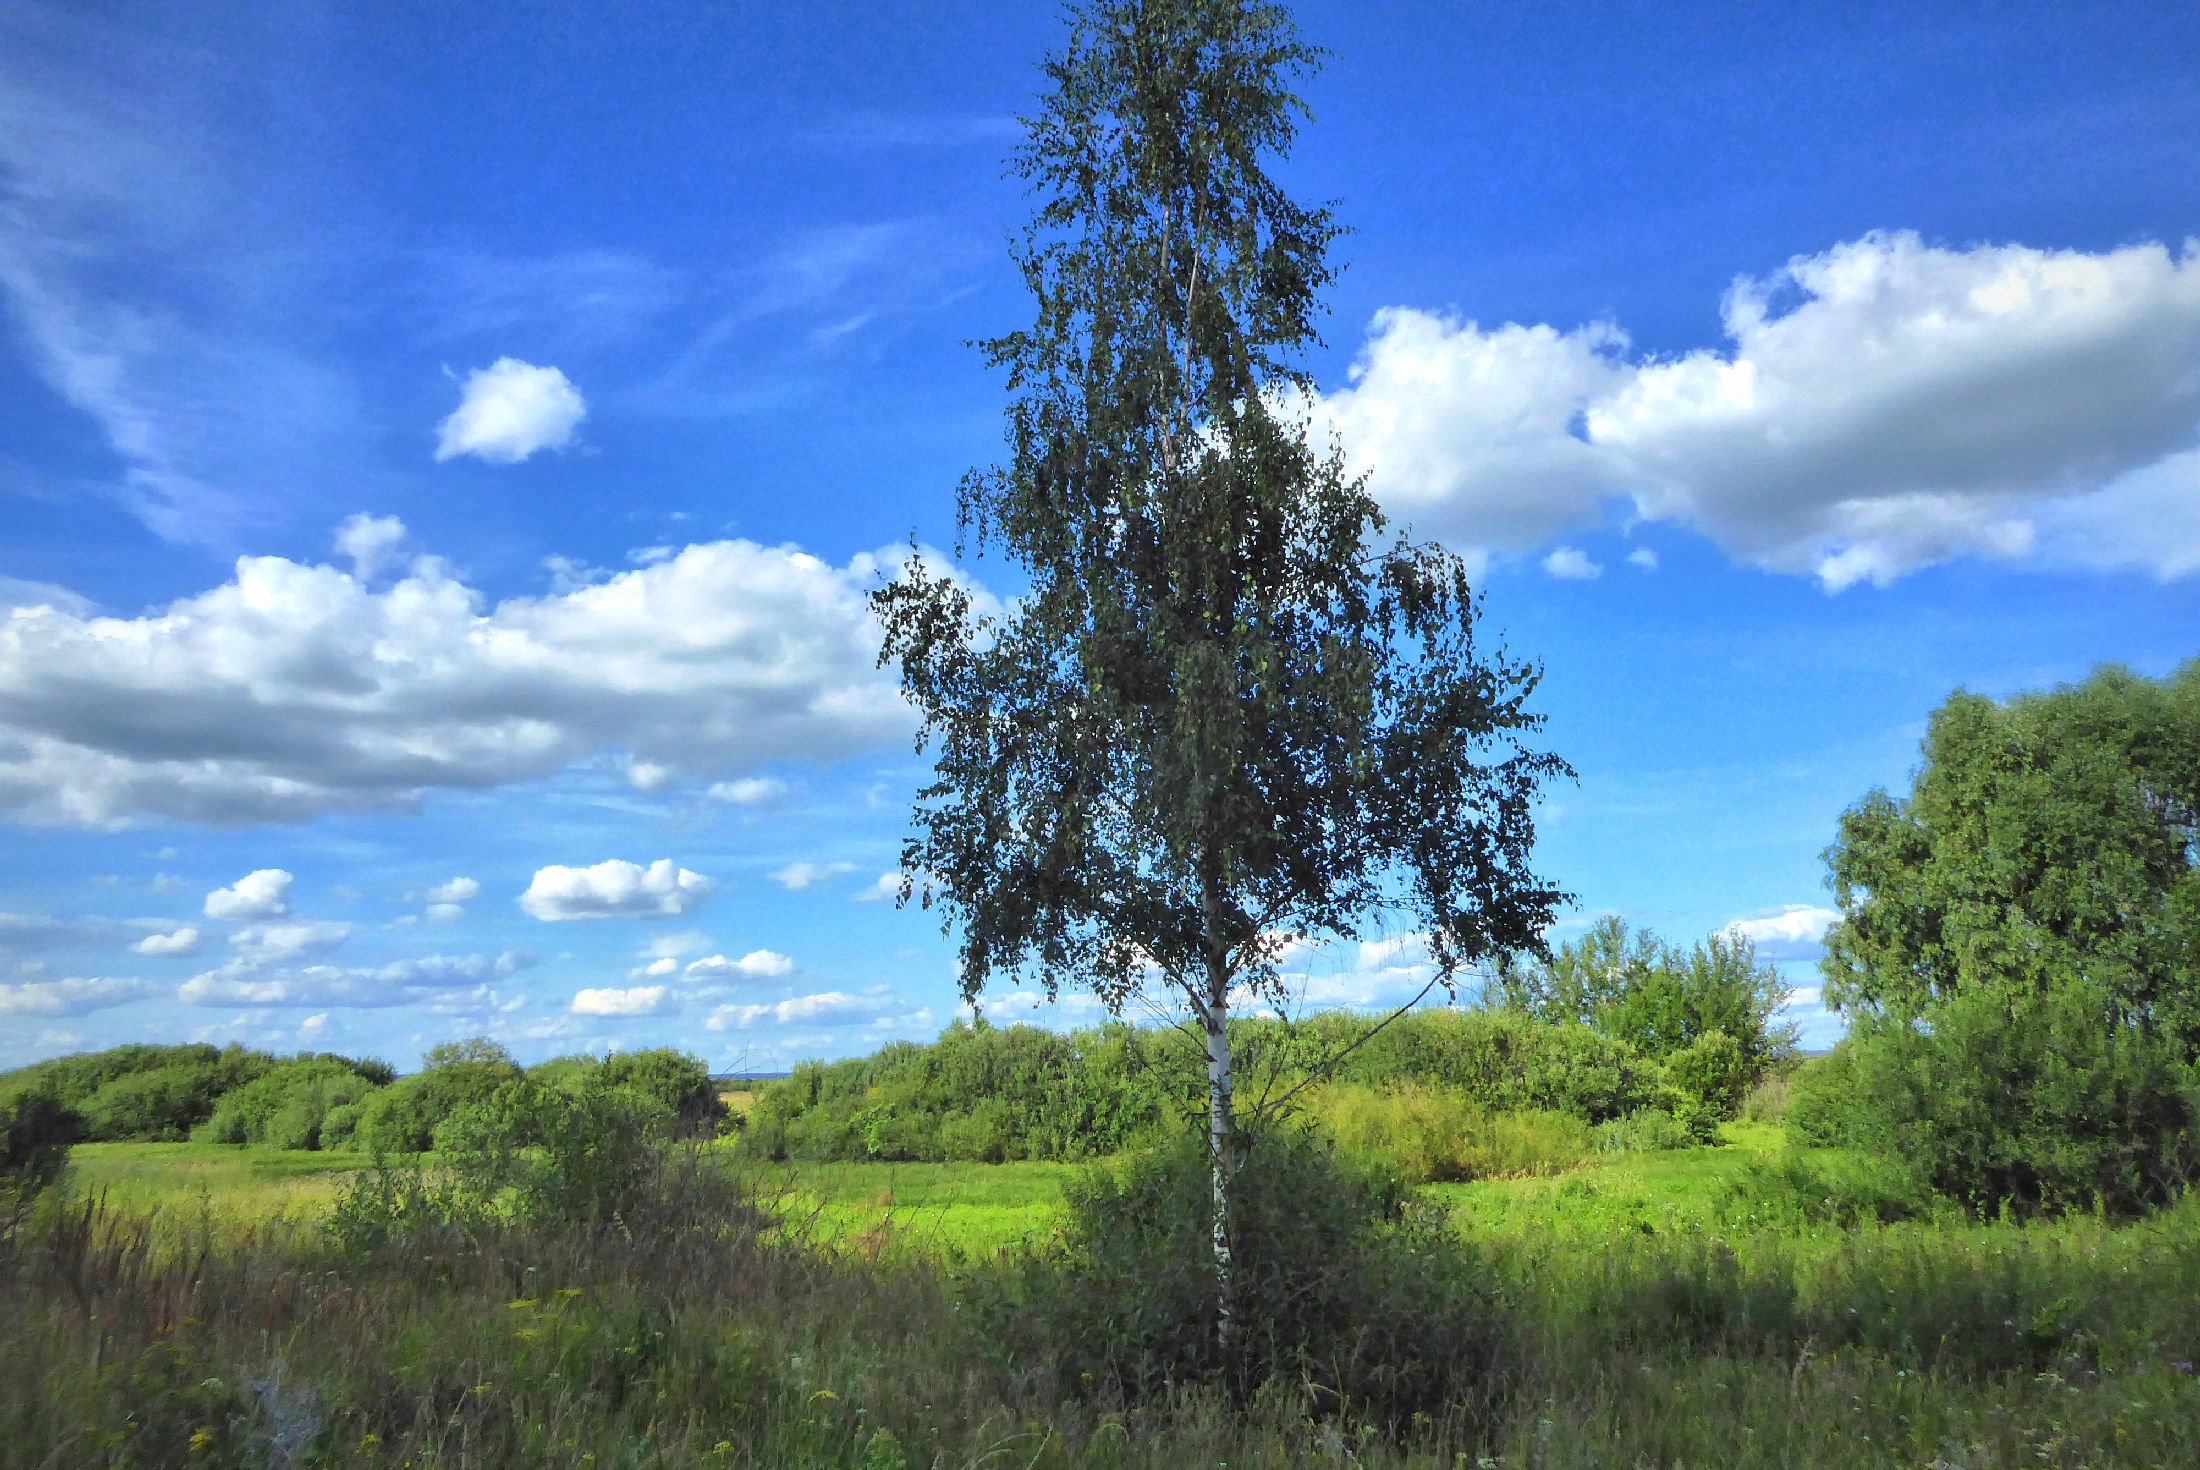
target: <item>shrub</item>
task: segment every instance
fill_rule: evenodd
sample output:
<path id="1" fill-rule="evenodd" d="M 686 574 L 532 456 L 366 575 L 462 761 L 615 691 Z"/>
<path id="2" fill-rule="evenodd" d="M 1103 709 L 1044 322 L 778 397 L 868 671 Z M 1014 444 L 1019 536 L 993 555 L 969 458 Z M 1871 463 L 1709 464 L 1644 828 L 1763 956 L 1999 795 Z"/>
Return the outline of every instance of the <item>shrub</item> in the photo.
<path id="1" fill-rule="evenodd" d="M 1067 1391 L 1130 1402 L 1178 1384 L 1222 1383 L 1242 1398 L 1272 1382 L 1310 1390 L 1319 1406 L 1400 1424 L 1414 1415 L 1479 1417 L 1502 1394 L 1517 1356 L 1504 1350 L 1507 1331 L 1455 1238 L 1439 1219 L 1409 1207 L 1412 1194 L 1394 1172 L 1347 1161 L 1307 1134 L 1275 1132 L 1250 1136 L 1239 1174 L 1231 1233 L 1237 1296 L 1237 1355 L 1225 1362 L 1215 1341 L 1218 1299 L 1211 1255 L 1211 1175 L 1204 1139 L 1195 1135 L 1141 1157 L 1120 1173 L 1095 1169 L 1069 1189 L 1061 1243 L 1052 1255 L 1031 1265 L 1019 1291 L 990 1306 L 998 1349 L 1020 1364 L 1047 1364 Z"/>
<path id="2" fill-rule="evenodd" d="M 222 1090 L 220 1076 L 212 1067 L 188 1062 L 123 1075 L 101 1087 L 83 1106 L 87 1136 L 94 1141 L 182 1141 L 210 1115 Z"/>
<path id="3" fill-rule="evenodd" d="M 2023 1214 L 2083 1207 L 2126 1216 L 2163 1203 L 2200 1168 L 2191 1085 L 2171 1041 L 2120 1021 L 2109 993 L 2089 982 L 2074 981 L 2042 991 L 2021 988 L 1963 991 L 1930 1008 L 1922 1025 L 1866 1018 L 1851 1041 L 1851 1116 L 1857 1143 L 1885 1157 L 1910 1161 L 1930 1186 L 1979 1213 L 2008 1209 Z"/>
<path id="4" fill-rule="evenodd" d="M 221 1096 L 209 1118 L 192 1135 L 201 1141 L 229 1144 L 250 1144 L 289 1149 L 315 1149 L 331 1146 L 324 1141 L 325 1121 L 331 1108 L 357 1105 L 377 1088 L 371 1079 L 343 1058 L 322 1055 L 278 1063 L 264 1075 Z"/>
<path id="5" fill-rule="evenodd" d="M 0 1215 L 12 1216 L 52 1185 L 65 1169 L 69 1148 L 77 1134 L 77 1118 L 50 1089 L 27 1090 L 0 1102 Z"/>
<path id="6" fill-rule="evenodd" d="M 1744 1121 L 1757 1124 L 1781 1124 L 1788 1120 L 1793 1088 L 1792 1073 L 1776 1073 L 1759 1079 L 1742 1100 L 1740 1115 Z"/>
<path id="7" fill-rule="evenodd" d="M 530 1078 L 551 1087 L 573 1092 L 598 1084 L 631 1087 L 657 1101 L 685 1134 L 713 1137 L 725 1123 L 726 1111 L 706 1064 L 694 1056 L 668 1047 L 614 1053 L 602 1058 L 579 1056 L 558 1058 L 527 1070 Z"/>
<path id="8" fill-rule="evenodd" d="M 676 1123 L 675 1113 L 641 1088 L 612 1082 L 606 1069 L 597 1069 L 577 1088 L 548 1087 L 526 1076 L 509 1080 L 488 1097 L 460 1107 L 435 1130 L 434 1142 L 446 1165 L 487 1203 L 508 1195 L 511 1211 L 525 1220 L 593 1224 L 622 1217 L 635 1207 L 653 1178 Z"/>
<path id="9" fill-rule="evenodd" d="M 1687 1097 L 1695 1110 L 1717 1120 L 1730 1120 L 1739 1114 L 1743 1098 L 1757 1074 L 1739 1042 L 1722 1030 L 1706 1031 L 1666 1059 L 1667 1081 Z"/>
<path id="10" fill-rule="evenodd" d="M 1604 1153 L 1648 1152 L 1692 1147 L 1701 1142 L 1696 1131 L 1671 1112 L 1657 1109 L 1640 1109 L 1621 1118 L 1609 1120 L 1596 1126 L 1593 1132 L 1593 1144 L 1597 1151 Z"/>
<path id="11" fill-rule="evenodd" d="M 521 1073 L 502 1048 L 478 1039 L 471 1042 L 442 1044 L 428 1053 L 426 1069 L 370 1094 L 363 1102 L 355 1131 L 358 1145 L 375 1154 L 420 1153 L 434 1146 L 437 1127 L 467 1105 L 484 1101 Z"/>
<path id="12" fill-rule="evenodd" d="M 1803 1142 L 1819 1146 L 1843 1146 L 1857 1136 L 1855 1058 L 1853 1042 L 1846 1039 L 1828 1054 L 1804 1060 L 1791 1076 L 1786 1124 L 1793 1136 Z"/>

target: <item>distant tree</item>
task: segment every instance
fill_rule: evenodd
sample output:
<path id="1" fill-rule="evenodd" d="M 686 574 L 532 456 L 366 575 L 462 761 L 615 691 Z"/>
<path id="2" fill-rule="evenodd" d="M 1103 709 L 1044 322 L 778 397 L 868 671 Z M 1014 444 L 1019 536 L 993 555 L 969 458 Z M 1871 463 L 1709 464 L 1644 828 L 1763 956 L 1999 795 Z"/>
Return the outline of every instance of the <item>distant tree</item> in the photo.
<path id="1" fill-rule="evenodd" d="M 1851 1012 L 1913 1017 L 1951 996 L 1980 987 L 2014 986 L 2038 992 L 2082 977 L 2105 992 L 2121 1020 L 2170 1036 L 2188 1059 L 2200 1055 L 2200 659 L 2159 681 L 2107 666 L 2081 684 L 1999 702 L 1958 690 L 1933 714 L 1909 797 L 1875 790 L 1846 812 L 1826 857 L 1842 916 L 1827 935 L 1824 966 L 1828 1004 Z"/>
<path id="2" fill-rule="evenodd" d="M 1550 955 L 1500 964 L 1495 978 L 1495 999 L 1543 1021 L 1584 1023 L 1659 1060 L 1674 1057 L 1715 1032 L 1736 1043 L 1742 1075 L 1751 1081 L 1794 1050 L 1795 1028 L 1775 1020 L 1789 988 L 1776 967 L 1759 959 L 1753 941 L 1737 931 L 1714 934 L 1686 949 L 1662 941 L 1649 929 L 1632 929 L 1617 915 L 1597 919 L 1588 931 Z"/>
<path id="3" fill-rule="evenodd" d="M 1440 980 L 1491 953 L 1535 948 L 1562 895 L 1529 869 L 1538 785 L 1570 771 L 1557 757 L 1527 747 L 1536 667 L 1478 647 L 1467 566 L 1436 547 L 1389 541 L 1376 502 L 1290 406 L 1312 390 L 1303 368 L 1337 227 L 1327 210 L 1294 203 L 1268 170 L 1290 147 L 1304 106 L 1290 89 L 1317 61 L 1281 7 L 1256 0 L 1091 0 L 1078 6 L 1014 165 L 1037 204 L 1014 255 L 1037 306 L 1033 325 L 982 344 L 1008 382 L 1007 463 L 965 477 L 960 508 L 965 537 L 1000 546 L 1028 575 L 1028 591 L 999 618 L 980 617 L 966 588 L 914 556 L 875 602 L 936 761 L 903 862 L 960 933 L 963 993 L 975 998 L 991 979 L 1090 987 L 1113 1009 L 1159 984 L 1187 1003 L 1205 1040 L 1219 1339 L 1233 1333 L 1231 1178 L 1239 1160 L 1229 1019 L 1245 997 L 1277 998 L 1280 935 L 1359 936 L 1384 915 L 1410 914 L 1426 933 Z"/>

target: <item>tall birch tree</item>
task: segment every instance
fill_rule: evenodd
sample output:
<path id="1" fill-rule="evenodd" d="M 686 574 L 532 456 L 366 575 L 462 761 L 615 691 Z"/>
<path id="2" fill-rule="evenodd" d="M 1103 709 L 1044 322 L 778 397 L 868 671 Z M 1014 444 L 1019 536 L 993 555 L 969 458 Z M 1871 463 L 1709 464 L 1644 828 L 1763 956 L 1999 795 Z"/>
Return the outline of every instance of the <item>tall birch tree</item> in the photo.
<path id="1" fill-rule="evenodd" d="M 1111 1010 L 1174 997 L 1190 1010 L 1207 1060 L 1218 1330 L 1227 1351 L 1234 1322 L 1232 1182 L 1240 1160 L 1229 1020 L 1249 1006 L 1281 1003 L 1280 937 L 1353 939 L 1408 919 L 1424 933 L 1440 981 L 1488 955 L 1536 949 L 1562 895 L 1530 869 L 1537 789 L 1569 768 L 1533 745 L 1538 667 L 1479 645 L 1467 564 L 1439 548 L 1392 537 L 1368 489 L 1308 427 L 1314 389 L 1304 366 L 1338 228 L 1328 209 L 1295 203 L 1274 175 L 1306 113 L 1293 89 L 1318 63 L 1281 6 L 1251 0 L 1089 0 L 1077 6 L 1013 165 L 1035 208 L 1012 253 L 1036 307 L 1031 326 L 979 344 L 1007 381 L 1006 459 L 961 483 L 962 548 L 1001 552 L 1028 577 L 1028 591 L 998 616 L 983 616 L 966 586 L 914 555 L 874 602 L 937 770 L 916 804 L 904 892 L 944 904 L 969 999 L 999 981 L 1092 989 Z"/>

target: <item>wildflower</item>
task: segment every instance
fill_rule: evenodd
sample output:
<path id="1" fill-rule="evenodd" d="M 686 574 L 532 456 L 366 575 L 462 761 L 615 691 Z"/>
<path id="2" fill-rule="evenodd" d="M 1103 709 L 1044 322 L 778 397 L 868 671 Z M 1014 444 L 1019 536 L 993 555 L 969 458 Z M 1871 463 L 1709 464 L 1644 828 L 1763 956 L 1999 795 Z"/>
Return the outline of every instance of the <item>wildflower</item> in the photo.
<path id="1" fill-rule="evenodd" d="M 508 1303 L 508 1310 L 516 1312 L 530 1310 L 538 1305 L 537 1300 L 532 1298 L 519 1298 Z"/>
<path id="2" fill-rule="evenodd" d="M 828 1388 L 819 1390 L 812 1394 L 810 1401 L 812 1404 L 838 1402 L 839 1397 L 836 1392 Z"/>
<path id="3" fill-rule="evenodd" d="M 200 1427 L 192 1433 L 189 1443 L 189 1450 L 194 1453 L 203 1452 L 215 1443 L 215 1435 L 210 1428 Z"/>
<path id="4" fill-rule="evenodd" d="M 359 1447 L 364 1450 L 379 1448 L 382 1442 L 379 1435 L 369 1431 L 362 1437 Z"/>
<path id="5" fill-rule="evenodd" d="M 554 1295 L 557 1301 L 561 1303 L 573 1301 L 584 1295 L 583 1289 L 575 1287 L 566 1287 L 557 1289 Z"/>
<path id="6" fill-rule="evenodd" d="M 726 1440 L 722 1440 L 715 1443 L 712 1449 L 713 1456 L 720 1458 L 729 1457 L 733 1451 L 733 1446 L 731 1442 Z"/>

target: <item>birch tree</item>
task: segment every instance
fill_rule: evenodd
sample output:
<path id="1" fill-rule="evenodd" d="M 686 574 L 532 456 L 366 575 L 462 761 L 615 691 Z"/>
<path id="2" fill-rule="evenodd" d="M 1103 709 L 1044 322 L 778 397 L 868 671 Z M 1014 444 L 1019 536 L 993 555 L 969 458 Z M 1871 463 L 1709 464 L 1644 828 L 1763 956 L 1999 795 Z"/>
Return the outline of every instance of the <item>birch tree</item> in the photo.
<path id="1" fill-rule="evenodd" d="M 1491 954 L 1534 948 L 1563 896 L 1530 870 L 1533 806 L 1540 784 L 1569 770 L 1533 744 L 1538 667 L 1477 642 L 1479 602 L 1459 557 L 1391 535 L 1373 498 L 1302 411 L 1315 392 L 1304 367 L 1338 229 L 1329 209 L 1295 203 L 1274 176 L 1305 115 L 1296 87 L 1318 62 L 1281 7 L 1249 0 L 1090 0 L 1076 7 L 1013 165 L 1035 207 L 1012 252 L 1035 308 L 1031 326 L 978 344 L 1007 383 L 1006 459 L 960 484 L 961 551 L 1001 554 L 1029 583 L 1004 613 L 984 617 L 966 586 L 915 554 L 874 602 L 935 764 L 904 853 L 905 891 L 944 905 L 967 999 L 1002 981 L 1091 990 L 1112 1010 L 1179 1000 L 1197 1026 L 1207 1065 L 1218 1330 L 1228 1351 L 1234 1316 L 1232 1181 L 1240 1160 L 1229 1021 L 1248 1007 L 1281 1003 L 1280 935 L 1350 940 L 1409 919 L 1424 933 L 1439 981 Z"/>

